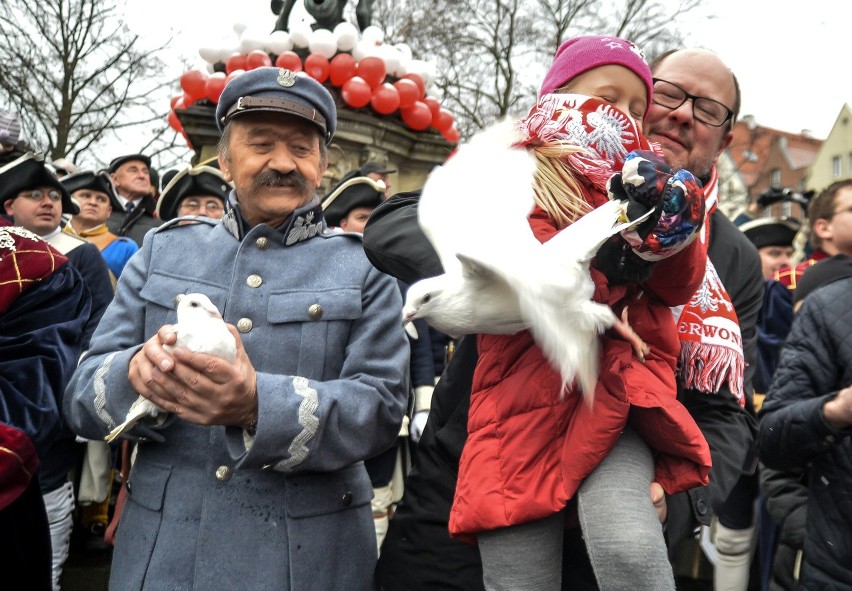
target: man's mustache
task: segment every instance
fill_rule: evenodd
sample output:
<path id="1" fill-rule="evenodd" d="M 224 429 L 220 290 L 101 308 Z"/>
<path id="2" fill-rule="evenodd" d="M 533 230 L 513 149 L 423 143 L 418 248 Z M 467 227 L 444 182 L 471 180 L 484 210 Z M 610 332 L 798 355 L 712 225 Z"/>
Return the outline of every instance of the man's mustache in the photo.
<path id="1" fill-rule="evenodd" d="M 285 174 L 270 169 L 266 169 L 259 174 L 253 179 L 252 186 L 253 190 L 256 191 L 263 187 L 295 187 L 299 192 L 306 193 L 309 189 L 308 181 L 297 169 Z"/>

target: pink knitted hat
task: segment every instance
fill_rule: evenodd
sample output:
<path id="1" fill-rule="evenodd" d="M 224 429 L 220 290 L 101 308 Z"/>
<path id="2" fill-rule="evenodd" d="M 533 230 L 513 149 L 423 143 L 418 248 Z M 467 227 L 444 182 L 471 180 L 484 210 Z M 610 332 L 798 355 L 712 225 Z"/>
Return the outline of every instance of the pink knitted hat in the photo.
<path id="1" fill-rule="evenodd" d="M 573 38 L 562 43 L 556 53 L 552 64 L 545 77 L 539 92 L 540 96 L 553 92 L 577 76 L 596 67 L 606 65 L 621 65 L 635 73 L 646 85 L 648 106 L 650 106 L 653 84 L 651 72 L 640 49 L 630 41 L 616 37 L 591 35 Z"/>

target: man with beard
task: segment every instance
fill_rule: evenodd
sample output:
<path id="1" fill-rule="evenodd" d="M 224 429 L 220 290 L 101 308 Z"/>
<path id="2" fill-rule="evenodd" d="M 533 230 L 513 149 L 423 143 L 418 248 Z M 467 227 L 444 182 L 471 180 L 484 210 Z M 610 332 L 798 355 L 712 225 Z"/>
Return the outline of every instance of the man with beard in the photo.
<path id="1" fill-rule="evenodd" d="M 371 589 L 376 554 L 371 506 L 372 488 L 363 461 L 386 450 L 396 439 L 406 409 L 408 348 L 399 317 L 402 301 L 395 281 L 371 267 L 363 252 L 360 235 L 327 231 L 316 192 L 327 166 L 327 148 L 336 128 L 336 109 L 330 93 L 313 79 L 282 68 L 257 68 L 233 80 L 223 91 L 215 116 L 220 129 L 219 162 L 225 180 L 234 184 L 223 221 L 200 217 L 188 224 L 177 217 L 146 236 L 142 249 L 126 266 L 113 303 L 69 387 L 65 412 L 70 425 L 86 438 L 102 438 L 124 419 L 139 394 L 167 412 L 136 424 L 127 435 L 139 439 L 112 561 L 110 588 L 289 589 Z M 176 347 L 174 297 L 191 292 L 204 293 L 220 311 L 238 344 L 235 362 Z"/>
<path id="2" fill-rule="evenodd" d="M 653 101 L 644 120 L 645 135 L 659 144 L 672 169 L 688 169 L 703 182 L 708 214 L 703 236 L 709 243 L 709 260 L 715 267 L 702 287 L 724 285 L 712 293 L 724 315 L 717 316 L 700 315 L 700 307 L 689 304 L 676 312 L 680 332 L 691 332 L 687 320 L 695 320 L 700 331 L 718 321 L 724 323 L 733 339 L 723 344 L 682 338 L 677 396 L 694 417 L 710 447 L 713 465 L 709 485 L 663 499 L 659 490 L 653 498 L 665 525 L 670 551 L 700 524 L 708 524 L 713 513 L 722 505 L 741 476 L 753 446 L 755 422 L 742 408 L 749 393 L 756 352 L 756 323 L 762 300 L 763 284 L 759 255 L 742 233 L 716 209 L 717 189 L 716 161 L 729 144 L 740 103 L 739 87 L 732 71 L 714 54 L 706 50 L 688 49 L 665 53 L 651 65 L 655 82 Z M 418 445 L 418 452 L 405 486 L 405 494 L 389 527 L 376 574 L 382 591 L 448 589 L 469 590 L 484 589 L 478 548 L 450 538 L 447 527 L 461 452 L 465 442 L 472 375 L 478 357 L 475 338 L 465 337 L 435 389 L 430 416 Z M 408 283 L 443 272 L 436 255 L 417 225 L 417 195 L 389 199 L 374 211 L 365 229 L 365 250 L 376 267 Z M 570 589 L 597 589 L 578 527 L 568 531 L 563 549 L 563 584 Z M 711 357 L 718 360 L 711 371 L 697 371 Z"/>
<path id="3" fill-rule="evenodd" d="M 717 550 L 716 589 L 746 589 L 748 573 L 741 565 L 748 564 L 756 482 L 754 478 L 741 478 L 744 473 L 753 474 L 756 463 L 752 380 L 757 362 L 757 322 L 763 300 L 764 282 L 759 254 L 743 233 L 715 207 L 718 200 L 716 160 L 732 139 L 731 129 L 740 105 L 739 87 L 733 74 L 717 56 L 707 50 L 689 49 L 665 53 L 651 65 L 655 81 L 653 103 L 644 122 L 648 139 L 659 142 L 671 167 L 687 167 L 703 181 L 709 217 L 704 236 L 709 242 L 706 281 L 698 291 L 711 289 L 718 311 L 700 307 L 697 296 L 681 311 L 676 311 L 681 342 L 678 382 L 679 398 L 693 415 L 710 445 L 713 465 L 709 485 L 667 498 L 668 510 L 667 532 L 670 548 L 690 534 L 698 524 L 707 524 L 714 513 L 718 519 L 714 540 Z M 719 325 L 739 330 L 739 337 L 729 341 L 707 338 Z M 707 369 L 709 359 L 715 359 L 712 371 Z"/>

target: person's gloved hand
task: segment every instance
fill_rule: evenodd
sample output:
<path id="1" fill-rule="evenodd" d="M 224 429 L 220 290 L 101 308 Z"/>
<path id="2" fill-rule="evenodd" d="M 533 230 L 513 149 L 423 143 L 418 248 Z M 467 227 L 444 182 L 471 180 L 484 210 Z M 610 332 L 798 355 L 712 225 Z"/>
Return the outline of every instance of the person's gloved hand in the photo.
<path id="1" fill-rule="evenodd" d="M 425 410 L 414 413 L 409 427 L 410 437 L 413 443 L 418 443 L 422 435 L 428 419 L 429 411 Z"/>
<path id="2" fill-rule="evenodd" d="M 637 219 L 649 211 L 654 210 L 649 218 L 631 230 L 621 233 L 637 255 L 644 260 L 653 261 L 669 257 L 687 246 L 697 234 L 704 220 L 705 208 L 702 184 L 685 168 L 674 172 L 663 159 L 650 151 L 632 151 L 626 158 L 621 172 L 614 174 L 607 186 L 610 198 L 628 201 L 627 214 L 629 219 Z"/>

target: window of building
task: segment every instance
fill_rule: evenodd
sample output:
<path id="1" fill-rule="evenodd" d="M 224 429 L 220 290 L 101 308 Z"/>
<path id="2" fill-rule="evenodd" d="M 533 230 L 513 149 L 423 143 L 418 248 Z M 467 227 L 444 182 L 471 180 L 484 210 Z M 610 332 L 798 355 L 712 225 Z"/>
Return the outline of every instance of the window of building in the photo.
<path id="1" fill-rule="evenodd" d="M 770 172 L 770 183 L 773 188 L 781 188 L 781 168 L 773 168 Z"/>
<path id="2" fill-rule="evenodd" d="M 842 162 L 840 156 L 834 156 L 832 159 L 832 177 L 837 178 L 842 176 Z"/>

